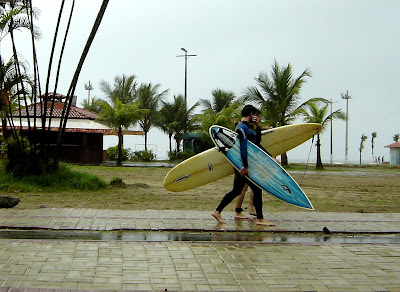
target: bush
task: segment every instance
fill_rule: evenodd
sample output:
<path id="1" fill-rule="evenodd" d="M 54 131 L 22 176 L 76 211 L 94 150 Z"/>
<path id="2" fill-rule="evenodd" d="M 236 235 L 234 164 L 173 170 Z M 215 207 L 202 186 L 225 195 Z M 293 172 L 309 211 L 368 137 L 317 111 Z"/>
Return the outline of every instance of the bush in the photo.
<path id="1" fill-rule="evenodd" d="M 172 152 L 168 152 L 168 156 L 170 161 L 181 160 L 185 160 L 193 156 L 194 154 L 194 152 L 187 151 L 179 152 L 174 151 Z"/>
<path id="2" fill-rule="evenodd" d="M 133 156 L 132 159 L 134 161 L 142 161 L 146 162 L 155 160 L 155 156 L 152 151 L 142 150 L 144 151 L 135 151 Z"/>
<path id="3" fill-rule="evenodd" d="M 118 160 L 117 159 L 117 156 L 118 146 L 113 146 L 115 147 L 111 147 L 106 150 L 107 154 L 107 160 L 114 161 Z M 126 161 L 130 159 L 132 155 L 130 147 L 126 149 L 122 149 L 122 161 Z"/>

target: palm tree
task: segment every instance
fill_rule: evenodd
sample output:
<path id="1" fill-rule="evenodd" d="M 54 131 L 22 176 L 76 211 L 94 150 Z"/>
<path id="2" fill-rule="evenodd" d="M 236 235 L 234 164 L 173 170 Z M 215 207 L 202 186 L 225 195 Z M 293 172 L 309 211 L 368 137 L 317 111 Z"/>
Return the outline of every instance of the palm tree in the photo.
<path id="1" fill-rule="evenodd" d="M 245 101 L 249 101 L 258 104 L 262 110 L 263 118 L 270 125 L 275 127 L 290 124 L 291 121 L 294 120 L 297 107 L 297 102 L 300 97 L 300 91 L 305 81 L 305 77 L 311 77 L 311 72 L 307 69 L 302 72 L 299 77 L 293 79 L 292 68 L 290 63 L 285 67 L 280 67 L 275 59 L 274 65 L 272 67 L 272 75 L 271 80 L 266 73 L 260 73 L 258 78 L 255 78 L 260 90 L 256 87 L 248 87 L 244 92 L 243 97 Z M 281 161 L 282 165 L 287 165 L 288 162 L 286 153 L 281 155 Z"/>
<path id="2" fill-rule="evenodd" d="M 236 102 L 231 105 L 222 109 L 218 112 L 212 109 L 205 110 L 203 113 L 198 115 L 197 118 L 200 122 L 202 131 L 207 133 L 208 137 L 208 130 L 210 126 L 215 125 L 220 125 L 229 128 L 233 130 L 235 127 L 235 123 L 241 119 L 241 107 L 242 105 L 238 102 Z"/>
<path id="3" fill-rule="evenodd" d="M 149 84 L 142 84 L 137 91 L 136 97 L 139 102 L 140 109 L 146 110 L 146 111 L 139 121 L 139 127 L 143 130 L 144 134 L 145 142 L 145 151 L 147 151 L 147 141 L 148 133 L 151 127 L 155 125 L 159 115 L 158 109 L 163 97 L 167 94 L 168 90 L 165 90 L 159 93 L 160 83 L 153 86 L 150 82 Z"/>
<path id="4" fill-rule="evenodd" d="M 69 87 L 66 100 L 64 107 L 60 124 L 61 129 L 58 137 L 55 156 L 54 161 L 54 165 L 56 169 L 58 166 L 58 158 L 60 151 L 62 142 L 62 138 L 64 134 L 68 119 L 70 109 L 72 105 L 72 101 L 75 91 L 77 82 L 85 60 L 89 52 L 91 46 L 101 23 L 108 5 L 109 0 L 103 0 L 93 25 L 85 46 L 83 50 Z M 66 39 L 65 37 L 64 40 L 63 46 L 65 45 Z M 71 13 L 72 17 L 73 5 L 72 4 Z M 60 14 L 61 14 L 62 9 L 61 7 Z M 61 63 L 59 63 L 60 68 Z"/>
<path id="5" fill-rule="evenodd" d="M 213 100 L 211 101 L 204 99 L 200 99 L 199 104 L 204 107 L 204 111 L 211 109 L 218 113 L 219 112 L 223 110 L 223 109 L 231 106 L 235 101 L 237 99 L 234 93 L 229 91 L 225 91 L 220 89 L 216 89 L 212 91 Z"/>
<path id="6" fill-rule="evenodd" d="M 92 97 L 89 101 L 85 99 L 82 104 L 82 106 L 83 108 L 91 111 L 97 113 L 99 113 L 101 110 L 99 103 L 101 100 L 96 98 L 97 97 Z"/>
<path id="7" fill-rule="evenodd" d="M 136 101 L 136 93 L 137 89 L 136 76 L 132 75 L 128 76 L 123 75 L 121 76 L 116 76 L 114 79 L 114 83 L 113 87 L 106 81 L 100 81 L 100 89 L 106 96 L 110 100 L 118 99 L 125 104 Z"/>
<path id="8" fill-rule="evenodd" d="M 132 125 L 136 123 L 140 117 L 142 113 L 138 106 L 138 102 L 134 103 L 122 103 L 119 98 L 114 98 L 111 104 L 104 101 L 100 101 L 99 103 L 101 110 L 99 114 L 98 120 L 104 123 L 111 128 L 118 131 L 117 163 L 117 167 L 122 165 L 123 134 L 122 129 L 128 129 Z"/>
<path id="9" fill-rule="evenodd" d="M 322 169 L 323 167 L 321 156 L 321 148 L 320 135 L 334 119 L 345 120 L 346 116 L 342 110 L 337 110 L 334 112 L 328 114 L 329 101 L 325 99 L 312 99 L 307 102 L 299 109 L 297 110 L 298 114 L 302 115 L 304 119 L 307 123 L 317 123 L 321 124 L 322 128 L 321 132 L 317 133 L 317 139 L 316 143 L 317 149 L 317 156 L 316 169 Z"/>
<path id="10" fill-rule="evenodd" d="M 20 75 L 15 67 L 23 65 L 16 62 L 13 57 L 5 64 L 3 60 L 0 55 L 0 114 L 2 122 L 3 135 L 4 139 L 8 137 L 7 130 L 7 119 L 11 117 L 12 112 L 18 108 L 19 95 L 21 94 L 21 90 L 17 85 L 24 81 L 27 81 L 27 75 Z M 15 133 L 12 135 L 15 136 Z"/>
<path id="11" fill-rule="evenodd" d="M 188 111 L 186 108 L 185 98 L 181 95 L 177 95 L 179 96 L 174 96 L 174 101 L 171 103 L 163 102 L 163 106 L 161 112 L 162 116 L 159 120 L 165 122 L 164 126 L 159 125 L 163 130 L 168 133 L 170 138 L 171 138 L 173 134 L 176 144 L 176 152 L 179 153 L 183 134 L 194 131 L 198 129 L 197 120 L 194 114 L 194 110 L 198 105 L 198 103 L 194 104 Z M 171 150 L 171 143 L 170 148 Z"/>
<path id="12" fill-rule="evenodd" d="M 162 105 L 161 110 L 160 108 L 159 116 L 157 120 L 157 125 L 164 133 L 168 134 L 169 140 L 169 152 L 172 152 L 172 137 L 174 133 L 174 131 L 172 127 L 172 125 L 175 119 L 175 114 L 173 110 L 174 108 L 174 104 L 163 101 L 161 101 Z"/>
<path id="13" fill-rule="evenodd" d="M 393 137 L 394 142 L 398 142 L 400 137 L 400 134 L 395 134 Z"/>
<path id="14" fill-rule="evenodd" d="M 116 76 L 114 80 L 114 86 L 112 87 L 109 83 L 104 80 L 100 82 L 100 89 L 106 96 L 107 101 L 102 100 L 98 102 L 101 109 L 98 120 L 104 120 L 105 124 L 118 131 L 118 135 L 117 166 L 120 166 L 122 162 L 122 157 L 123 137 L 122 128 L 126 129 L 138 121 L 143 112 L 139 107 L 139 102 L 135 102 L 136 88 L 135 75 L 127 76 L 123 75 L 122 77 Z"/>
<path id="15" fill-rule="evenodd" d="M 366 135 L 362 134 L 361 139 L 359 151 L 360 151 L 360 165 L 362 162 L 362 158 L 361 160 L 362 152 L 362 151 L 364 147 L 364 142 L 369 138 Z"/>
<path id="16" fill-rule="evenodd" d="M 377 136 L 377 132 L 373 132 L 371 135 L 372 138 L 371 139 L 372 155 L 372 162 L 374 162 L 374 140 Z"/>

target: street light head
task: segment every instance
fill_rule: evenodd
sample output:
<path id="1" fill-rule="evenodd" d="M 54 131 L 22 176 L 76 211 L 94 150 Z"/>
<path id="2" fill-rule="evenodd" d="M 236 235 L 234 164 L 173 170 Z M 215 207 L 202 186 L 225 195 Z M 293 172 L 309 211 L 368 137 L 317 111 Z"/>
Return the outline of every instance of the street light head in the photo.
<path id="1" fill-rule="evenodd" d="M 181 48 L 182 51 L 187 52 L 187 50 L 185 48 Z"/>
<path id="2" fill-rule="evenodd" d="M 347 91 L 344 95 L 342 92 L 341 97 L 342 95 L 342 99 L 348 99 L 346 100 L 351 99 L 351 96 L 348 95 L 348 93 Z"/>

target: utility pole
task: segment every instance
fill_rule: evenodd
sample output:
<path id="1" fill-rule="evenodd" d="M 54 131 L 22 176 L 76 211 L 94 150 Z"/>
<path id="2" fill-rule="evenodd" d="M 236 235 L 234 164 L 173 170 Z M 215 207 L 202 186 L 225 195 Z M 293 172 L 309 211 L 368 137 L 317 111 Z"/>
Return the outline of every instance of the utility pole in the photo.
<path id="1" fill-rule="evenodd" d="M 186 49 L 185 48 L 181 48 L 182 52 L 183 50 L 185 54 L 183 55 L 179 55 L 176 57 L 184 57 L 185 59 L 185 87 L 184 91 L 185 103 L 186 111 L 187 109 L 187 58 L 189 57 L 193 57 L 198 55 L 190 55 L 188 54 Z"/>
<path id="2" fill-rule="evenodd" d="M 88 91 L 88 107 L 90 104 L 90 91 L 94 89 L 91 83 L 90 84 L 90 80 L 89 79 L 89 83 L 84 85 L 86 91 L 87 89 Z"/>
<path id="3" fill-rule="evenodd" d="M 348 119 L 349 115 L 348 113 L 349 109 L 348 104 L 349 99 L 351 99 L 352 98 L 348 95 L 348 91 L 347 90 L 346 94 L 341 94 L 342 98 L 346 100 L 346 132 L 345 149 L 345 164 L 349 163 L 348 162 Z"/>
<path id="4" fill-rule="evenodd" d="M 330 163 L 333 164 L 333 125 L 332 108 L 332 104 L 337 102 L 333 102 L 331 98 L 330 101 L 330 119 L 330 151 Z"/>

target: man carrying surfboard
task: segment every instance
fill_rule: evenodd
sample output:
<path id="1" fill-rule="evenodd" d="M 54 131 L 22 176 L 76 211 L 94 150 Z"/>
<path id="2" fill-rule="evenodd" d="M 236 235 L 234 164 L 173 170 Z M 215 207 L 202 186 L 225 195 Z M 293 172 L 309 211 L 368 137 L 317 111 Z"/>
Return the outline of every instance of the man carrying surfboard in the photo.
<path id="1" fill-rule="evenodd" d="M 236 197 L 241 194 L 241 193 L 246 183 L 252 190 L 254 194 L 253 200 L 257 215 L 256 224 L 260 225 L 275 226 L 273 222 L 268 221 L 263 218 L 262 203 L 262 190 L 252 182 L 245 177 L 249 172 L 248 168 L 247 141 L 255 138 L 256 133 L 252 128 L 250 124 L 253 119 L 259 112 L 253 105 L 247 105 L 241 110 L 242 118 L 237 127 L 236 132 L 240 140 L 240 150 L 243 166 L 240 172 L 235 169 L 234 183 L 233 188 L 230 192 L 226 194 L 217 207 L 211 214 L 219 223 L 225 223 L 221 216 L 221 213 L 226 206 Z"/>

